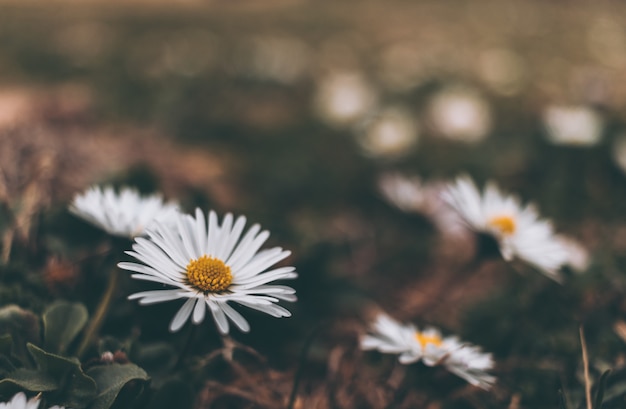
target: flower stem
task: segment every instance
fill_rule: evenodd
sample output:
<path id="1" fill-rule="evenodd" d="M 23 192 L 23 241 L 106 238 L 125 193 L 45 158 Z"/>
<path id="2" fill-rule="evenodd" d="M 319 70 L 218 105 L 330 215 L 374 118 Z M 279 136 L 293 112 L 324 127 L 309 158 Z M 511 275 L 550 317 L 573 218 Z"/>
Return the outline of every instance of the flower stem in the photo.
<path id="1" fill-rule="evenodd" d="M 178 370 L 181 366 L 185 357 L 187 354 L 190 348 L 192 341 L 197 330 L 197 325 L 191 324 L 191 328 L 189 329 L 185 343 L 179 355 L 175 365 L 174 368 Z"/>
<path id="2" fill-rule="evenodd" d="M 300 382 L 304 371 L 304 365 L 310 349 L 315 339 L 319 333 L 330 324 L 324 321 L 311 331 L 310 335 L 306 338 L 303 346 L 300 353 L 299 361 L 299 365 L 296 371 L 292 388 L 287 406 L 287 409 L 293 409 L 295 404 L 299 387 Z"/>
<path id="3" fill-rule="evenodd" d="M 80 358 L 92 341 L 93 338 L 97 333 L 102 325 L 107 313 L 112 299 L 116 289 L 119 277 L 119 272 L 117 268 L 114 268 L 109 275 L 107 287 L 86 330 L 76 354 Z"/>

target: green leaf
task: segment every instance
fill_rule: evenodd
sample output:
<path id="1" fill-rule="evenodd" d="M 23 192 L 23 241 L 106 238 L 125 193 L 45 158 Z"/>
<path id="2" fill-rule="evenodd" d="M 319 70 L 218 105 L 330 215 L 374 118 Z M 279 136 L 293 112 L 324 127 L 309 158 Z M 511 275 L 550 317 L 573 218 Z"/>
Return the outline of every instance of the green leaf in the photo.
<path id="1" fill-rule="evenodd" d="M 40 343 L 40 330 L 39 317 L 30 311 L 21 308 L 15 305 L 9 305 L 4 307 L 0 308 L 0 335 L 10 335 L 13 342 L 13 353 L 23 362 L 27 362 L 29 358 L 26 348 L 27 342 Z"/>
<path id="2" fill-rule="evenodd" d="M 38 367 L 38 371 L 58 381 L 58 387 L 55 391 L 55 395 L 54 400 L 60 405 L 77 409 L 85 408 L 97 393 L 97 389 L 95 381 L 84 373 L 81 368 L 80 363 L 76 358 L 67 358 L 49 353 L 29 343 L 28 348 Z"/>
<path id="3" fill-rule="evenodd" d="M 19 368 L 12 372 L 5 378 L 0 381 L 0 392 L 6 391 L 7 389 L 12 390 L 16 386 L 22 389 L 34 392 L 45 392 L 57 390 L 60 386 L 59 380 L 47 373 L 35 370 Z"/>
<path id="4" fill-rule="evenodd" d="M 610 374 L 611 370 L 606 370 L 601 376 L 600 380 L 598 382 L 598 389 L 597 389 L 594 401 L 593 409 L 601 409 L 608 376 Z"/>
<path id="5" fill-rule="evenodd" d="M 620 381 L 622 382 L 617 382 L 612 384 L 608 389 L 607 387 L 604 393 L 604 400 L 609 401 L 618 397 L 626 394 L 626 381 Z"/>
<path id="6" fill-rule="evenodd" d="M 43 313 L 44 335 L 45 349 L 57 353 L 62 354 L 66 351 L 67 347 L 83 328 L 87 322 L 88 318 L 88 313 L 86 307 L 80 303 L 72 303 L 61 301 L 53 304 Z"/>
<path id="7" fill-rule="evenodd" d="M 145 385 L 149 380 L 147 373 L 139 367 L 133 364 L 110 364 L 112 365 L 99 366 L 91 368 L 86 373 L 96 381 L 98 388 L 98 394 L 89 409 L 109 409 L 113 404 L 123 388 L 127 385 L 130 386 L 138 386 L 137 390 L 133 390 L 131 395 L 124 395 L 124 399 L 133 400 L 142 392 Z M 128 404 L 122 406 L 125 407 L 131 406 Z"/>

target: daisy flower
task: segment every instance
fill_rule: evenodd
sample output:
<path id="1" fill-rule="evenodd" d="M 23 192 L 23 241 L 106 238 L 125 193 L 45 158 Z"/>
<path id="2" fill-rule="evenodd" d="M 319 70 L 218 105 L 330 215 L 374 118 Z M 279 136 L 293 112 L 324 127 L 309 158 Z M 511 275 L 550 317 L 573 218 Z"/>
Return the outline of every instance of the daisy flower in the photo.
<path id="1" fill-rule="evenodd" d="M 27 401 L 26 396 L 23 392 L 19 392 L 8 402 L 0 403 L 0 409 L 38 409 L 40 401 L 36 396 Z M 48 409 L 64 409 L 64 407 L 55 405 Z"/>
<path id="2" fill-rule="evenodd" d="M 569 254 L 560 241 L 555 239 L 553 228 L 550 222 L 539 218 L 537 211 L 533 205 L 522 206 L 517 197 L 504 195 L 493 183 L 488 183 L 482 195 L 471 179 L 466 176 L 461 176 L 443 192 L 442 197 L 459 215 L 467 226 L 474 231 L 488 234 L 496 239 L 502 257 L 507 261 L 518 258 L 535 267 L 552 279 L 559 281 L 559 269 L 568 262 Z"/>
<path id="3" fill-rule="evenodd" d="M 136 189 L 124 187 L 117 194 L 111 185 L 104 188 L 93 186 L 83 193 L 75 196 L 69 210 L 76 215 L 104 230 L 111 235 L 131 238 L 144 234 L 145 229 L 155 220 L 167 220 L 180 211 L 175 203 L 165 203 L 160 195 L 141 196 Z"/>
<path id="4" fill-rule="evenodd" d="M 545 109 L 543 117 L 547 133 L 547 138 L 549 142 L 555 145 L 564 145 L 584 147 L 588 147 L 596 145 L 601 141 L 604 128 L 604 120 L 600 115 L 591 108 L 583 106 L 564 106 L 554 105 Z"/>
<path id="5" fill-rule="evenodd" d="M 428 108 L 428 116 L 433 129 L 445 139 L 473 144 L 481 142 L 488 136 L 492 126 L 492 117 L 490 105 L 477 91 L 469 88 L 453 86 L 440 91 L 430 100 Z"/>
<path id="6" fill-rule="evenodd" d="M 441 198 L 441 194 L 445 187 L 444 183 L 436 182 L 423 182 L 419 176 L 406 176 L 399 173 L 385 173 L 378 180 L 379 191 L 388 202 L 404 212 L 420 214 L 430 220 L 440 232 L 448 236 L 458 237 L 467 240 L 470 233 L 460 221 L 457 213 L 444 204 Z"/>
<path id="7" fill-rule="evenodd" d="M 208 308 L 221 334 L 229 333 L 229 319 L 243 332 L 248 332 L 250 328 L 247 320 L 228 303 L 233 302 L 278 317 L 289 317 L 291 312 L 276 304 L 279 300 L 296 301 L 295 290 L 288 286 L 268 284 L 276 280 L 291 279 L 298 277 L 294 267 L 282 267 L 266 271 L 271 266 L 289 256 L 290 252 L 278 247 L 258 251 L 269 236 L 269 232 L 260 230 L 260 226 L 256 223 L 241 237 L 246 221 L 246 217 L 240 216 L 235 220 L 232 214 L 226 214 L 220 226 L 216 213 L 211 211 L 208 216 L 208 224 L 202 212 L 196 208 L 195 216 L 180 214 L 176 215 L 173 227 L 157 221 L 152 227 L 147 229 L 147 238 L 137 237 L 132 251 L 126 252 L 143 263 L 121 262 L 118 267 L 135 272 L 132 278 L 164 284 L 173 288 L 142 292 L 131 295 L 129 299 L 139 299 L 140 305 L 145 305 L 179 299 L 186 300 L 172 320 L 169 329 L 173 332 L 178 331 L 190 317 L 194 325 L 202 322 Z"/>
<path id="8" fill-rule="evenodd" d="M 383 314 L 379 314 L 372 326 L 371 333 L 361 337 L 361 348 L 365 350 L 377 350 L 384 353 L 398 354 L 399 363 L 409 364 L 421 361 L 428 366 L 443 366 L 452 373 L 462 378 L 471 384 L 488 390 L 496 378 L 486 372 L 495 366 L 491 354 L 482 352 L 479 347 L 462 342 L 456 336 L 442 337 L 440 331 L 434 328 L 427 328 L 422 331 L 412 324 L 402 324 Z"/>

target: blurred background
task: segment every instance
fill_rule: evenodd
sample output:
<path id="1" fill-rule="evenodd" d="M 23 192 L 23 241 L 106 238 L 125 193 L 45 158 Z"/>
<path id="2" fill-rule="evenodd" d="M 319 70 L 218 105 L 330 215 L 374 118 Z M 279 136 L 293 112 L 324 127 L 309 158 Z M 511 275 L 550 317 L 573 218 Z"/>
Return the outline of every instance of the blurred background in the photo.
<path id="1" fill-rule="evenodd" d="M 626 387 L 624 343 L 626 339 L 626 257 L 626 5 L 616 1 L 353 1 L 49 0 L 0 0 L 0 200 L 2 204 L 3 262 L 2 304 L 14 303 L 37 312 L 57 298 L 81 301 L 91 310 L 97 303 L 102 274 L 88 277 L 89 263 L 73 270 L 59 265 L 95 252 L 104 236 L 66 212 L 71 197 L 93 183 L 127 184 L 180 201 L 186 210 L 200 208 L 242 214 L 273 232 L 270 243 L 290 249 L 300 276 L 294 284 L 299 296 L 291 319 L 277 320 L 251 313 L 252 333 L 232 336 L 257 351 L 263 359 L 251 358 L 235 370 L 226 363 L 203 361 L 203 369 L 192 373 L 189 407 L 285 407 L 297 368 L 303 368 L 296 407 L 557 408 L 562 390 L 575 408 L 583 400 L 578 325 L 585 327 L 594 377 L 613 367 L 605 408 L 621 407 Z M 476 244 L 466 235 L 442 234 L 426 212 L 397 204 L 381 187 L 390 176 L 403 175 L 434 183 L 447 182 L 465 172 L 482 184 L 488 179 L 536 204 L 557 230 L 577 241 L 581 258 L 562 286 L 533 271 L 518 271 L 499 262 L 486 263 L 468 275 L 459 274 L 472 259 Z M 470 387 L 451 375 L 424 367 L 401 367 L 393 357 L 358 351 L 358 337 L 379 309 L 401 320 L 436 325 L 494 353 L 499 383 L 488 393 Z M 121 301 L 101 331 L 119 339 L 161 340 L 177 347 L 184 342 L 166 329 L 178 305 L 139 306 Z M 204 358 L 222 344 L 213 327 L 206 324 L 195 338 L 194 353 Z M 118 297 L 143 287 L 128 281 Z M 306 341 L 311 342 L 305 359 L 299 358 Z M 157 388 L 166 381 L 152 374 Z"/>

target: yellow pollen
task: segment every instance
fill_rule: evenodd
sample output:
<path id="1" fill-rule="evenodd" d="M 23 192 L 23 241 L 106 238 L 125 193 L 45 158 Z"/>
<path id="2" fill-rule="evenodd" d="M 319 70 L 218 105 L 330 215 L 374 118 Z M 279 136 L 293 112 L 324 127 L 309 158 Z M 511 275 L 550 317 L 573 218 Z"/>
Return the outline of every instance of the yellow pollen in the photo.
<path id="1" fill-rule="evenodd" d="M 516 229 L 516 224 L 514 218 L 510 216 L 497 216 L 490 219 L 488 223 L 490 226 L 494 227 L 500 231 L 504 235 L 510 235 L 514 233 Z"/>
<path id="2" fill-rule="evenodd" d="M 443 346 L 442 345 L 442 340 L 439 336 L 435 335 L 424 335 L 423 333 L 417 332 L 416 331 L 415 336 L 416 340 L 420 343 L 421 347 L 424 348 L 429 344 L 431 344 L 437 347 Z"/>
<path id="3" fill-rule="evenodd" d="M 204 255 L 196 259 L 190 261 L 186 268 L 186 273 L 189 284 L 204 292 L 218 293 L 227 289 L 232 282 L 232 276 L 230 267 L 226 265 L 223 261 L 209 256 Z"/>

